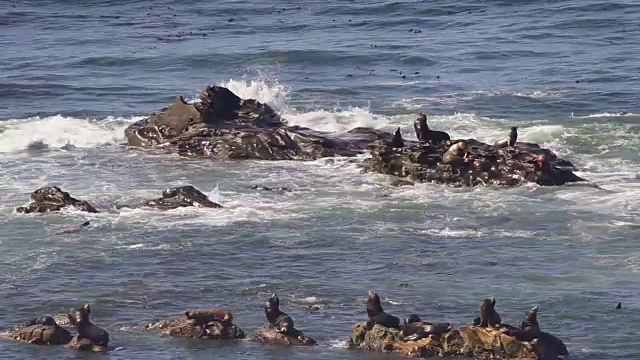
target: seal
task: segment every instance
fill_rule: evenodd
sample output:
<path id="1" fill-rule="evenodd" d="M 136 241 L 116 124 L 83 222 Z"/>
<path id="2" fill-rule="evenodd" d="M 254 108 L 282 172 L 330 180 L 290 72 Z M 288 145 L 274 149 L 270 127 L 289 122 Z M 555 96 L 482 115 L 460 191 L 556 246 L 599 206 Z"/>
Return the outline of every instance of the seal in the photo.
<path id="1" fill-rule="evenodd" d="M 539 325 L 537 319 L 537 314 L 538 308 L 537 306 L 528 310 L 525 314 L 525 318 L 521 324 L 520 329 L 510 330 L 506 333 L 509 335 L 521 341 L 525 341 L 529 342 L 539 337 L 540 335 L 540 330 Z"/>
<path id="2" fill-rule="evenodd" d="M 494 143 L 494 146 L 500 148 L 504 148 L 508 146 L 510 147 L 514 147 L 517 141 L 518 135 L 517 131 L 518 127 L 514 126 L 512 127 L 511 127 L 508 139 L 501 140 Z"/>
<path id="3" fill-rule="evenodd" d="M 404 146 L 404 141 L 403 141 L 400 129 L 400 127 L 398 127 L 395 132 L 391 142 L 391 146 L 394 148 L 403 148 Z"/>
<path id="4" fill-rule="evenodd" d="M 270 325 L 272 326 L 279 332 L 286 335 L 294 335 L 294 323 L 292 318 L 287 314 L 283 312 L 279 309 L 279 299 L 277 294 L 273 294 L 267 301 L 264 307 L 265 315 Z"/>
<path id="5" fill-rule="evenodd" d="M 452 329 L 452 325 L 449 323 L 435 323 L 423 322 L 418 315 L 412 314 L 405 319 L 401 334 L 404 341 L 414 341 L 434 335 L 446 333 Z"/>
<path id="6" fill-rule="evenodd" d="M 492 297 L 484 300 L 481 305 L 480 312 L 480 317 L 474 319 L 473 325 L 482 327 L 497 326 L 501 324 L 501 318 L 498 312 L 495 311 L 495 307 L 496 301 L 494 297 Z"/>
<path id="7" fill-rule="evenodd" d="M 461 165 L 466 157 L 467 155 L 468 145 L 465 141 L 460 141 L 450 146 L 448 150 L 443 154 L 443 158 L 442 162 L 445 164 L 456 165 Z"/>
<path id="8" fill-rule="evenodd" d="M 419 113 L 417 118 L 414 122 L 414 129 L 417 137 L 420 142 L 430 142 L 433 144 L 439 144 L 450 140 L 450 136 L 446 132 L 440 131 L 436 131 L 429 129 L 427 122 L 427 116 L 423 113 Z"/>
<path id="9" fill-rule="evenodd" d="M 617 310 L 618 310 L 622 309 L 622 305 L 621 302 L 618 302 L 618 303 L 615 308 Z"/>
<path id="10" fill-rule="evenodd" d="M 87 227 L 90 225 L 90 221 L 86 221 L 79 225 L 76 225 L 63 228 L 62 230 L 55 233 L 53 234 L 56 235 L 66 234 L 80 232 L 82 229 Z"/>
<path id="11" fill-rule="evenodd" d="M 90 304 L 85 304 L 84 306 L 75 310 L 75 317 L 73 320 L 71 325 L 75 326 L 77 333 L 73 340 L 71 341 L 70 346 L 81 350 L 100 351 L 106 351 L 109 343 L 109 335 L 106 331 L 92 323 L 90 320 Z"/>
<path id="12" fill-rule="evenodd" d="M 377 293 L 373 290 L 369 290 L 367 304 L 367 315 L 370 321 L 377 324 L 390 328 L 400 329 L 400 319 L 385 312 L 384 311 L 381 305 L 380 299 Z"/>

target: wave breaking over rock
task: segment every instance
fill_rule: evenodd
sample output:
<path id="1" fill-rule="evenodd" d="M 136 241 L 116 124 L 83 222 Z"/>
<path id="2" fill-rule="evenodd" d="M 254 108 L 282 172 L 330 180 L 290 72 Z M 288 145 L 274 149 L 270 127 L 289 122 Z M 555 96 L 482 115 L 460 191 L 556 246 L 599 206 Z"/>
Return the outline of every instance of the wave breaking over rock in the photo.
<path id="1" fill-rule="evenodd" d="M 570 182 L 585 181 L 572 172 L 575 168 L 570 162 L 560 159 L 551 151 L 530 143 L 520 143 L 516 146 L 502 147 L 486 144 L 474 139 L 454 140 L 435 145 L 427 142 L 403 141 L 400 147 L 393 140 L 393 135 L 381 130 L 360 126 L 340 134 L 323 132 L 300 126 L 290 126 L 270 106 L 253 99 L 242 99 L 225 87 L 210 84 L 194 103 L 190 103 L 179 97 L 168 106 L 129 126 L 125 131 L 128 145 L 187 156 L 201 156 L 220 159 L 287 160 L 309 161 L 325 157 L 352 157 L 370 151 L 373 156 L 362 163 L 363 170 L 403 177 L 420 182 L 434 182 L 461 186 L 494 185 L 514 186 L 529 182 L 545 185 L 560 185 Z"/>

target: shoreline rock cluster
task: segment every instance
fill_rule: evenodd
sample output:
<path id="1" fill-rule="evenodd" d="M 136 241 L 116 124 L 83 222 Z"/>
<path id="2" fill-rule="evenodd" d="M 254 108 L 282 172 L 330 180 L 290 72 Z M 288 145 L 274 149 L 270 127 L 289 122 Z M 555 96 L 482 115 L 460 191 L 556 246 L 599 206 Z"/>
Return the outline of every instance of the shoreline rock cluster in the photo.
<path id="1" fill-rule="evenodd" d="M 324 157 L 354 157 L 369 151 L 372 156 L 361 164 L 364 171 L 376 172 L 410 179 L 416 182 L 432 182 L 457 186 L 497 185 L 504 186 L 515 186 L 530 182 L 546 186 L 561 185 L 571 182 L 586 181 L 573 173 L 575 167 L 570 162 L 560 159 L 551 151 L 536 144 L 517 142 L 517 127 L 512 127 L 509 137 L 492 144 L 487 144 L 474 139 L 451 139 L 447 133 L 428 128 L 426 115 L 420 113 L 414 127 L 418 141 L 403 140 L 399 128 L 394 135 L 378 129 L 361 127 L 342 133 L 327 133 L 300 126 L 290 126 L 270 106 L 253 99 L 242 99 L 224 87 L 209 85 L 194 103 L 189 103 L 180 97 L 166 107 L 131 125 L 125 131 L 128 146 L 188 156 L 199 156 L 217 159 L 290 160 L 308 161 Z"/>
<path id="2" fill-rule="evenodd" d="M 534 307 L 527 311 L 521 326 L 517 327 L 502 323 L 500 316 L 495 309 L 495 298 L 490 298 L 483 301 L 480 308 L 480 316 L 470 325 L 465 325 L 458 328 L 449 323 L 435 323 L 423 321 L 417 314 L 410 314 L 401 325 L 399 318 L 384 312 L 376 291 L 370 290 L 366 310 L 368 318 L 366 322 L 355 324 L 347 340 L 347 348 L 386 353 L 395 353 L 409 357 L 461 357 L 484 359 L 555 360 L 564 359 L 569 353 L 561 339 L 540 330 L 537 318 L 538 307 Z M 273 345 L 298 346 L 312 346 L 318 344 L 315 340 L 296 328 L 292 317 L 281 310 L 279 297 L 274 293 L 264 304 L 264 314 L 268 324 L 261 327 L 250 337 L 233 322 L 233 315 L 225 309 L 186 309 L 181 317 L 156 320 L 140 327 L 144 331 L 159 331 L 161 336 L 191 338 L 206 340 L 251 340 Z M 88 304 L 69 313 L 32 319 L 5 332 L 2 337 L 19 342 L 36 345 L 59 345 L 83 351 L 104 352 L 109 350 L 109 334 L 103 329 L 92 323 L 89 318 L 90 308 Z M 75 328 L 76 335 L 70 335 Z"/>

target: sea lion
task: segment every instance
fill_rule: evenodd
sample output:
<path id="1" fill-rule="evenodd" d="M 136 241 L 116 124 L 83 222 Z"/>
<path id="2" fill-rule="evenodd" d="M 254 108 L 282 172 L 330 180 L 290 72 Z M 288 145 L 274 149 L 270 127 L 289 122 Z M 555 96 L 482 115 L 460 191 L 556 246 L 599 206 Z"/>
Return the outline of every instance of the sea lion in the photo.
<path id="1" fill-rule="evenodd" d="M 391 142 L 391 146 L 394 148 L 403 148 L 404 146 L 404 141 L 403 141 L 400 129 L 400 127 L 398 127 L 395 132 Z"/>
<path id="2" fill-rule="evenodd" d="M 405 319 L 401 334 L 404 341 L 415 341 L 432 335 L 436 335 L 448 332 L 452 329 L 452 325 L 449 323 L 435 323 L 423 322 L 418 315 L 412 314 Z"/>
<path id="3" fill-rule="evenodd" d="M 622 309 L 622 305 L 621 302 L 618 302 L 618 303 L 615 308 L 617 310 L 618 310 Z"/>
<path id="4" fill-rule="evenodd" d="M 106 351 L 109 343 L 109 335 L 106 331 L 92 323 L 89 318 L 90 312 L 90 304 L 85 304 L 84 306 L 75 310 L 74 318 L 71 325 L 75 326 L 77 334 L 69 345 L 80 350 L 101 351 Z"/>
<path id="5" fill-rule="evenodd" d="M 480 312 L 480 317 L 474 319 L 473 325 L 482 327 L 497 326 L 501 324 L 501 318 L 498 312 L 495 311 L 495 307 L 496 301 L 494 297 L 492 297 L 484 300 L 481 305 Z"/>
<path id="6" fill-rule="evenodd" d="M 510 128 L 509 138 L 507 139 L 501 140 L 494 143 L 494 146 L 500 148 L 504 148 L 508 146 L 510 147 L 514 147 L 517 141 L 518 134 L 517 131 L 518 127 L 514 126 Z"/>
<path id="7" fill-rule="evenodd" d="M 273 294 L 267 301 L 264 308 L 265 315 L 267 319 L 271 326 L 275 327 L 277 331 L 281 333 L 286 335 L 290 335 L 294 333 L 294 323 L 292 318 L 287 314 L 283 312 L 279 309 L 279 299 L 277 294 Z"/>
<path id="8" fill-rule="evenodd" d="M 76 225 L 63 228 L 62 230 L 55 233 L 54 234 L 54 235 L 58 235 L 72 233 L 78 232 L 82 230 L 84 228 L 90 225 L 90 221 L 86 221 L 79 225 Z"/>
<path id="9" fill-rule="evenodd" d="M 450 140 L 450 136 L 446 132 L 440 131 L 436 131 L 429 129 L 427 122 L 427 116 L 423 113 L 419 113 L 418 117 L 414 122 L 414 129 L 417 137 L 420 142 L 430 142 L 434 144 L 439 144 Z"/>
<path id="10" fill-rule="evenodd" d="M 374 290 L 370 290 L 368 294 L 367 307 L 366 309 L 369 320 L 375 324 L 377 324 L 390 328 L 400 329 L 400 319 L 385 312 L 384 311 L 381 305 L 380 299 L 378 295 Z"/>
<path id="11" fill-rule="evenodd" d="M 537 306 L 528 310 L 525 314 L 525 318 L 520 327 L 520 329 L 510 330 L 506 333 L 509 335 L 521 341 L 525 341 L 529 342 L 536 338 L 540 335 L 540 330 L 539 325 L 537 319 L 537 314 L 538 308 Z"/>
<path id="12" fill-rule="evenodd" d="M 220 309 L 190 309 L 183 311 L 188 320 L 191 325 L 195 326 L 208 324 L 210 322 L 215 321 L 223 323 L 230 323 L 234 320 L 232 314 L 228 311 Z"/>
<path id="13" fill-rule="evenodd" d="M 444 153 L 442 162 L 445 164 L 456 165 L 461 165 L 464 161 L 467 156 L 468 145 L 465 141 L 460 141 L 450 146 L 448 150 Z"/>

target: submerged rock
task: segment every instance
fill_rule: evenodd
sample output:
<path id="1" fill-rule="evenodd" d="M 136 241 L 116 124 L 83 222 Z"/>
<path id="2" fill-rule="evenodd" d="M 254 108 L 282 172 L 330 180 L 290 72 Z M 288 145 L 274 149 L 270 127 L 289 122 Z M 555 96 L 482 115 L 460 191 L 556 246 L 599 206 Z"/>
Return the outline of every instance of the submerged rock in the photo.
<path id="1" fill-rule="evenodd" d="M 58 211 L 66 207 L 73 207 L 79 210 L 94 213 L 99 213 L 90 203 L 76 199 L 70 196 L 69 193 L 62 191 L 58 186 L 45 186 L 34 191 L 31 195 L 32 202 L 26 206 L 16 208 L 16 211 L 20 213 L 43 213 L 51 211 Z"/>
<path id="2" fill-rule="evenodd" d="M 185 318 L 178 318 L 154 321 L 144 326 L 144 330 L 149 330 L 160 329 L 163 336 L 184 337 L 207 339 L 244 339 L 245 335 L 244 331 L 232 322 L 233 318 L 230 312 L 218 309 L 206 309 L 204 310 L 185 310 Z"/>
<path id="3" fill-rule="evenodd" d="M 530 143 L 519 143 L 514 147 L 502 148 L 480 142 L 474 139 L 458 140 L 436 145 L 426 143 L 409 145 L 403 148 L 394 148 L 385 142 L 381 141 L 370 144 L 371 158 L 364 160 L 363 171 L 376 172 L 410 179 L 417 182 L 431 182 L 461 186 L 492 185 L 514 186 L 529 182 L 547 186 L 560 185 L 571 182 L 586 181 L 571 172 L 576 169 L 570 162 L 560 159 L 551 151 Z"/>
<path id="4" fill-rule="evenodd" d="M 296 329 L 294 329 L 288 333 L 282 333 L 272 326 L 264 326 L 257 330 L 254 338 L 259 341 L 270 344 L 285 345 L 300 345 L 305 346 L 316 345 L 316 340 L 304 335 L 304 333 Z"/>
<path id="5" fill-rule="evenodd" d="M 376 140 L 391 141 L 392 135 L 385 132 L 368 128 L 357 128 L 340 135 L 330 135 L 299 126 L 290 126 L 269 106 L 252 99 L 242 99 L 224 87 L 212 85 L 202 92 L 196 103 L 187 103 L 182 97 L 178 97 L 173 103 L 148 117 L 129 126 L 125 131 L 128 143 L 132 146 L 157 149 L 182 155 L 204 156 L 222 159 L 297 160 L 314 160 L 322 157 L 343 156 L 351 157 L 366 150 L 369 143 Z"/>
<path id="6" fill-rule="evenodd" d="M 164 210 L 168 210 L 183 207 L 187 207 L 191 206 L 213 208 L 221 208 L 222 206 L 210 200 L 206 195 L 190 185 L 167 189 L 162 194 L 162 198 L 153 200 L 146 201 L 144 205 Z"/>
<path id="7" fill-rule="evenodd" d="M 394 352 L 410 357 L 435 357 L 460 356 L 484 359 L 556 360 L 568 355 L 567 349 L 559 339 L 547 333 L 531 342 L 524 342 L 504 334 L 514 327 L 502 326 L 497 328 L 489 327 L 466 326 L 458 329 L 452 328 L 445 333 L 432 335 L 415 341 L 403 341 L 402 331 L 397 329 L 389 328 L 369 322 L 354 325 L 350 336 L 347 340 L 347 347 L 379 352 Z"/>

